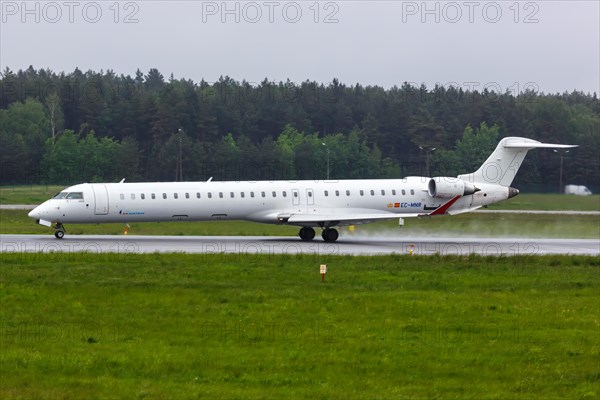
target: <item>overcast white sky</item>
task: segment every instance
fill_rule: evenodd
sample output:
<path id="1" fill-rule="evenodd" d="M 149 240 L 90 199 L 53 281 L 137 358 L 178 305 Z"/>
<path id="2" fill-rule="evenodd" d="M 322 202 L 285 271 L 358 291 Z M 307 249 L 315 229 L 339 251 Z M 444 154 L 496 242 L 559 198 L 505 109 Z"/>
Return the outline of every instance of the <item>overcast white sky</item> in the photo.
<path id="1" fill-rule="evenodd" d="M 547 93 L 569 91 L 600 92 L 600 1 L 459 1 L 455 2 L 367 1 L 258 1 L 254 2 L 168 1 L 81 1 L 27 2 L 1 0 L 0 68 L 10 67 L 14 71 L 33 65 L 36 69 L 48 68 L 56 72 L 72 72 L 76 66 L 84 71 L 113 69 L 117 74 L 134 75 L 138 67 L 145 73 L 155 67 L 167 77 L 172 73 L 177 78 L 213 81 L 224 75 L 253 82 L 287 80 L 299 82 L 307 79 L 327 83 L 335 77 L 345 84 L 379 85 L 387 88 L 407 81 L 432 87 L 435 83 L 516 91 L 531 87 Z"/>

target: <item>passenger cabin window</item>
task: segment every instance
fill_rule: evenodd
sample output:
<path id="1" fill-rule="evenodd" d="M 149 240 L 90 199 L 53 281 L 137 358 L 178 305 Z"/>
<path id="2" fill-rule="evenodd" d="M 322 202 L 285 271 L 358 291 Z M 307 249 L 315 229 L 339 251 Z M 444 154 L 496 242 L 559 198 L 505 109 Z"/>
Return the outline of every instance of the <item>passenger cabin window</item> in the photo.
<path id="1" fill-rule="evenodd" d="M 350 196 L 350 191 L 348 190 L 346 190 L 346 196 Z"/>
<path id="2" fill-rule="evenodd" d="M 402 195 L 406 195 L 406 193 L 405 189 L 402 189 L 401 193 L 402 191 Z"/>
<path id="3" fill-rule="evenodd" d="M 416 193 L 414 193 L 414 189 L 411 189 L 410 191 L 412 196 L 413 195 Z"/>
<path id="4" fill-rule="evenodd" d="M 167 194 L 165 193 L 163 193 L 163 199 L 167 199 Z"/>
<path id="5" fill-rule="evenodd" d="M 375 193 L 374 190 L 370 190 L 371 197 L 372 195 L 373 197 Z"/>
<path id="6" fill-rule="evenodd" d="M 250 197 L 254 198 L 254 193 L 252 190 L 250 193 Z"/>
<path id="7" fill-rule="evenodd" d="M 154 199 L 156 198 L 155 193 L 151 193 L 151 198 Z"/>
<path id="8" fill-rule="evenodd" d="M 327 198 L 328 196 L 328 191 L 326 190 L 325 189 L 324 194 Z"/>
<path id="9" fill-rule="evenodd" d="M 338 196 L 339 196 L 339 190 L 335 190 L 335 195 Z"/>
<path id="10" fill-rule="evenodd" d="M 312 197 L 313 195 L 312 191 L 308 192 L 308 197 Z"/>
<path id="11" fill-rule="evenodd" d="M 265 195 L 265 192 L 263 192 L 265 191 L 261 192 L 261 195 L 264 199 Z"/>
<path id="12" fill-rule="evenodd" d="M 234 192 L 230 192 L 230 197 L 233 198 L 234 198 Z"/>
<path id="13" fill-rule="evenodd" d="M 209 191 L 207 195 L 210 200 L 212 197 L 212 193 L 210 192 Z"/>
<path id="14" fill-rule="evenodd" d="M 178 199 L 178 194 L 176 193 L 174 193 L 174 199 Z"/>
<path id="15" fill-rule="evenodd" d="M 185 198 L 187 199 L 191 198 L 190 197 L 189 193 L 185 193 Z"/>
<path id="16" fill-rule="evenodd" d="M 360 196 L 364 196 L 364 191 L 362 190 L 360 190 Z"/>
<path id="17" fill-rule="evenodd" d="M 246 197 L 245 196 L 245 193 L 244 192 L 240 192 L 241 199 L 242 198 Z"/>
<path id="18" fill-rule="evenodd" d="M 381 190 L 381 195 L 384 196 L 385 196 L 385 190 Z"/>
<path id="19" fill-rule="evenodd" d="M 120 199 L 123 200 L 124 200 L 125 197 L 124 194 L 120 194 Z"/>
<path id="20" fill-rule="evenodd" d="M 285 191 L 282 192 L 283 197 L 287 197 L 287 192 Z"/>
<path id="21" fill-rule="evenodd" d="M 298 196 L 298 192 L 293 192 L 293 196 L 297 198 Z M 327 193 L 327 191 L 324 192 Z"/>
<path id="22" fill-rule="evenodd" d="M 67 195 L 69 193 L 65 192 L 60 192 L 56 194 L 53 198 L 54 199 L 64 199 Z"/>
<path id="23" fill-rule="evenodd" d="M 219 198 L 223 198 L 223 192 L 219 192 Z"/>
<path id="24" fill-rule="evenodd" d="M 196 195 L 196 196 L 199 200 L 201 197 L 200 192 L 197 192 Z"/>
<path id="25" fill-rule="evenodd" d="M 396 191 L 394 188 L 392 191 L 392 195 L 396 196 L 394 195 L 396 195 Z"/>
<path id="26" fill-rule="evenodd" d="M 276 198 L 274 197 L 276 197 L 276 193 L 274 190 L 272 193 L 272 197 Z"/>
<path id="27" fill-rule="evenodd" d="M 140 194 L 141 199 L 144 200 L 145 198 L 145 194 L 141 193 L 143 194 Z"/>

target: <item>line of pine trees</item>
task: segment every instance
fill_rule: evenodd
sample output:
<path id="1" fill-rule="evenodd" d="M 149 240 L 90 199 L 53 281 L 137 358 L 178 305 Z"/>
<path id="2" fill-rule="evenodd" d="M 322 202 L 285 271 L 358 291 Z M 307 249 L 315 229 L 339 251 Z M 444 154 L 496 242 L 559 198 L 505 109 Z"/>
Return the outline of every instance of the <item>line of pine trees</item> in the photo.
<path id="1" fill-rule="evenodd" d="M 134 76 L 116 75 L 113 71 L 57 73 L 32 67 L 15 73 L 7 68 L 0 75 L 0 163 L 2 184 L 37 183 L 62 183 L 129 180 L 177 180 L 180 158 L 184 180 L 203 180 L 324 179 L 328 164 L 331 178 L 396 178 L 408 175 L 425 175 L 428 164 L 432 176 L 452 176 L 477 169 L 503 136 L 522 136 L 553 143 L 573 143 L 581 146 L 563 155 L 563 182 L 597 186 L 600 182 L 598 151 L 600 147 L 600 103 L 596 95 L 580 93 L 545 94 L 528 91 L 518 95 L 440 86 L 430 88 L 407 83 L 388 89 L 375 86 L 345 85 L 335 79 L 329 84 L 307 81 L 299 83 L 263 81 L 254 83 L 223 77 L 216 82 L 166 78 L 155 68 L 144 74 L 138 70 Z M 550 150 L 530 153 L 517 177 L 518 183 L 558 185 L 561 158 Z M 428 155 L 420 147 L 437 149 Z"/>

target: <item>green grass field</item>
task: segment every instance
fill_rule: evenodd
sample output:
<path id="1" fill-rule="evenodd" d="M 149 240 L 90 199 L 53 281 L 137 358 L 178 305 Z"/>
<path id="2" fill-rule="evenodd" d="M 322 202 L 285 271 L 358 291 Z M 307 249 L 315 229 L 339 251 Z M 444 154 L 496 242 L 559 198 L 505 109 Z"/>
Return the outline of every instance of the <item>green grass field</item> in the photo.
<path id="1" fill-rule="evenodd" d="M 490 209 L 507 209 L 538 210 L 564 210 L 587 211 L 600 211 L 600 195 L 584 196 L 572 196 L 556 194 L 531 194 L 523 193 L 516 197 L 501 203 L 490 206 Z M 40 204 L 64 188 L 63 186 L 51 185 L 28 185 L 26 186 L 0 186 L 0 204 Z"/>
<path id="2" fill-rule="evenodd" d="M 396 256 L 374 257 L 239 255 L 87 254 L 58 253 L 54 254 L 1 254 L 0 283 L 0 399 L 172 399 L 195 398 L 218 399 L 402 399 L 406 398 L 541 399 L 597 399 L 600 395 L 600 258 L 571 256 L 523 257 L 423 257 Z M 329 269 L 325 283 L 321 283 L 318 264 L 327 262 Z"/>
<path id="3" fill-rule="evenodd" d="M 404 227 L 399 228 L 396 221 L 385 222 L 356 227 L 356 232 L 391 234 L 408 237 L 422 235 L 454 236 L 454 235 L 491 237 L 496 236 L 563 238 L 600 238 L 600 216 L 526 215 L 501 215 L 465 214 L 459 216 L 425 219 L 406 219 Z M 215 221 L 196 223 L 132 223 L 129 233 L 143 235 L 244 235 L 267 236 L 296 236 L 298 229 L 290 226 L 276 226 L 236 221 Z M 502 203 L 490 207 L 491 211 L 497 209 L 600 211 L 600 196 L 575 196 L 524 194 Z M 39 204 L 61 190 L 60 186 L 35 186 L 0 187 L 0 199 L 2 204 Z M 0 210 L 0 234 L 51 234 L 51 230 L 45 227 L 36 225 L 28 218 L 26 210 Z M 99 234 L 120 235 L 126 230 L 124 224 L 104 224 L 102 225 L 67 225 L 67 234 Z"/>
<path id="4" fill-rule="evenodd" d="M 416 236 L 443 236 L 496 237 L 500 236 L 546 238 L 600 238 L 600 215 L 545 215 L 523 214 L 467 214 L 417 219 L 405 219 L 405 226 L 399 228 L 397 220 L 357 226 L 354 234 L 379 234 L 410 238 Z M 299 228 L 288 226 L 280 226 L 237 221 L 213 221 L 205 222 L 133 223 L 128 231 L 131 235 L 204 235 L 227 236 L 247 235 L 256 236 L 297 236 Z M 51 229 L 37 224 L 27 217 L 28 210 L 0 210 L 0 234 L 53 234 Z M 91 234 L 122 235 L 125 230 L 125 224 L 79 225 L 66 224 L 67 234 Z M 348 228 L 343 228 L 340 232 L 348 232 Z"/>
<path id="5" fill-rule="evenodd" d="M 530 194 L 524 193 L 506 201 L 489 206 L 489 210 L 545 210 L 549 211 L 560 210 L 589 211 L 600 211 L 600 195 L 582 196 L 555 194 Z"/>
<path id="6" fill-rule="evenodd" d="M 64 188 L 64 186 L 54 185 L 26 185 L 22 186 L 0 186 L 0 204 L 40 204 L 53 196 Z"/>

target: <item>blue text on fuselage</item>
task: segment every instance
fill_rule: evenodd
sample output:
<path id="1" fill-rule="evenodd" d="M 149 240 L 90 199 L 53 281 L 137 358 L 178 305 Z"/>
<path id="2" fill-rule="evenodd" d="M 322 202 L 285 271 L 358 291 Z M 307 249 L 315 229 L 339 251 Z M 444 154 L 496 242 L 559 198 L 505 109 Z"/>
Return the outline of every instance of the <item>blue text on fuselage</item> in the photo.
<path id="1" fill-rule="evenodd" d="M 409 203 L 403 202 L 405 203 L 401 203 L 401 208 L 405 208 L 418 207 L 420 208 L 421 206 L 421 202 L 417 202 Z"/>

